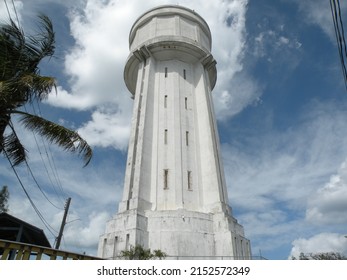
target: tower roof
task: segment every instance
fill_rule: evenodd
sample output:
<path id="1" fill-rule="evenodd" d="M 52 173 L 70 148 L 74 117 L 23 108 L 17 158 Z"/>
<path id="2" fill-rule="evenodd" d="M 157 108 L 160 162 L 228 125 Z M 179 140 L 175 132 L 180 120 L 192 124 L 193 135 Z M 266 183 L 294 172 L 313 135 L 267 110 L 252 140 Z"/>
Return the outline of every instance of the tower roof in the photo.
<path id="1" fill-rule="evenodd" d="M 130 31 L 129 38 L 129 45 L 132 46 L 133 42 L 136 35 L 136 31 L 142 26 L 155 17 L 163 17 L 173 15 L 178 15 L 189 20 L 198 24 L 201 29 L 205 34 L 208 38 L 209 42 L 209 51 L 211 51 L 211 46 L 212 38 L 210 29 L 206 21 L 197 13 L 195 11 L 185 7 L 177 5 L 161 5 L 149 10 L 137 18 Z"/>
<path id="2" fill-rule="evenodd" d="M 132 94 L 135 94 L 136 85 L 137 81 L 138 67 L 140 63 L 150 57 L 158 61 L 177 60 L 184 61 L 188 63 L 200 63 L 205 67 L 208 72 L 211 88 L 212 90 L 216 83 L 217 74 L 216 63 L 211 53 L 211 33 L 208 25 L 204 19 L 193 10 L 177 5 L 167 5 L 163 6 L 159 6 L 148 11 L 138 18 L 132 27 L 129 36 L 130 54 L 127 61 L 124 72 L 124 79 L 127 87 Z"/>

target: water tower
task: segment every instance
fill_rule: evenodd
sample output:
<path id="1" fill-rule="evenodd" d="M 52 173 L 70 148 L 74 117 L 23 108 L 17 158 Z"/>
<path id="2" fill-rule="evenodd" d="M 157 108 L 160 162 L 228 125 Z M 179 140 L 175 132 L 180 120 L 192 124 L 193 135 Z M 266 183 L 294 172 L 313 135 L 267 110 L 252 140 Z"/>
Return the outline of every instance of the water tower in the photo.
<path id="1" fill-rule="evenodd" d="M 123 195 L 118 212 L 107 224 L 105 233 L 100 238 L 98 256 L 105 258 L 116 258 L 120 252 L 138 244 L 153 250 L 160 249 L 171 257 L 190 258 L 196 257 L 213 258 L 220 256 L 226 256 L 238 258 L 251 258 L 250 241 L 245 238 L 243 228 L 233 216 L 229 205 L 211 92 L 215 85 L 217 76 L 216 63 L 211 53 L 211 32 L 205 20 L 194 11 L 180 6 L 166 5 L 149 10 L 137 19 L 131 29 L 129 38 L 130 52 L 124 71 L 124 79 L 134 101 L 131 134 L 129 144 Z"/>

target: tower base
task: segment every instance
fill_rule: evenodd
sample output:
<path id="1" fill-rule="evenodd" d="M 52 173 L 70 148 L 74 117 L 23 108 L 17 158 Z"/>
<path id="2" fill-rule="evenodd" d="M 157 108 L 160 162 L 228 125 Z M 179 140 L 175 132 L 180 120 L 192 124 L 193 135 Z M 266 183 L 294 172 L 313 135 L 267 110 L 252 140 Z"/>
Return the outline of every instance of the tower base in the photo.
<path id="1" fill-rule="evenodd" d="M 140 212 L 136 210 L 128 210 L 124 212 L 116 214 L 113 219 L 107 222 L 105 234 L 100 237 L 98 252 L 98 256 L 107 259 L 118 259 L 121 251 L 130 249 L 130 246 L 140 245 L 147 249 L 156 250 L 158 249 L 167 254 L 167 259 L 251 259 L 250 241 L 244 237 L 243 227 L 239 224 L 235 218 L 223 212 L 215 213 L 204 213 L 179 209 L 178 210 L 150 211 Z"/>

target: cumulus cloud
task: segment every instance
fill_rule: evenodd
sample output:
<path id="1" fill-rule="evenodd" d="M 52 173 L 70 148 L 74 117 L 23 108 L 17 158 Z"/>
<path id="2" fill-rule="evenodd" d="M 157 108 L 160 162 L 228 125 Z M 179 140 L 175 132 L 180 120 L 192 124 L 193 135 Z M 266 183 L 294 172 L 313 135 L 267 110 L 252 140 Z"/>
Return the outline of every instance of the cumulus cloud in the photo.
<path id="1" fill-rule="evenodd" d="M 131 16 L 131 4 L 116 5 L 114 0 L 107 5 L 99 1 L 87 1 L 86 5 L 83 11 L 75 11 L 70 14 L 70 26 L 72 34 L 76 42 L 75 46 L 68 53 L 65 58 L 65 64 L 66 72 L 71 79 L 70 82 L 72 86 L 71 94 L 77 96 L 88 96 L 91 100 L 90 104 L 86 104 L 86 108 L 109 102 L 120 103 L 124 102 L 123 94 L 126 93 L 123 80 L 123 69 L 128 53 L 128 30 L 121 27 L 130 22 L 128 21 Z M 68 107 L 69 100 L 66 101 Z"/>
<path id="2" fill-rule="evenodd" d="M 307 238 L 300 238 L 293 241 L 292 244 L 293 246 L 289 258 L 293 257 L 298 258 L 301 253 L 309 254 L 310 253 L 321 253 L 334 252 L 342 254 L 347 256 L 347 240 L 344 235 L 334 233 L 330 233 L 321 233 L 306 239 Z"/>
<path id="3" fill-rule="evenodd" d="M 254 78 L 248 72 L 243 65 L 245 56 L 246 42 L 246 14 L 248 1 L 221 1 L 223 2 L 213 1 L 213 7 L 207 7 L 209 12 L 206 11 L 202 16 L 206 18 L 211 28 L 213 43 L 213 48 L 212 53 L 217 61 L 217 65 L 218 75 L 216 87 L 213 91 L 213 98 L 216 116 L 218 120 L 226 120 L 242 111 L 246 107 L 257 102 L 262 93 L 262 89 Z M 228 36 L 228 40 L 225 40 L 225 36 Z"/>
<path id="4" fill-rule="evenodd" d="M 30 203 L 19 183 L 15 179 L 13 172 L 8 163 L 2 159 L 0 163 L 0 172 L 2 183 L 9 186 L 10 195 L 9 206 L 11 214 L 44 230 L 44 231 L 53 246 L 62 220 L 64 204 L 67 197 L 72 197 L 68 219 L 68 223 L 65 228 L 64 241 L 61 248 L 71 251 L 89 250 L 89 254 L 95 255 L 99 236 L 105 229 L 106 220 L 110 217 L 106 213 L 114 213 L 117 209 L 117 203 L 121 200 L 124 174 L 123 165 L 119 164 L 108 155 L 104 158 L 102 152 L 94 156 L 102 158 L 93 160 L 87 167 L 82 168 L 83 163 L 75 155 L 64 153 L 56 146 L 50 146 L 40 137 L 35 136 L 40 147 L 39 151 L 33 135 L 27 131 L 18 131 L 20 137 L 26 145 L 26 149 L 30 150 L 28 163 L 34 177 L 30 173 L 27 166 L 22 165 L 15 168 L 23 185 L 35 205 L 46 221 L 42 221 Z M 77 240 L 82 233 L 84 240 Z M 77 249 L 79 242 L 81 246 Z M 40 191 L 39 186 L 45 195 Z"/>
<path id="5" fill-rule="evenodd" d="M 90 251 L 84 253 L 91 255 L 95 255 L 96 249 L 97 251 L 97 246 L 100 235 L 104 232 L 106 223 L 111 217 L 108 212 L 102 211 L 100 212 L 92 212 L 86 220 L 89 224 L 85 224 L 77 218 L 77 215 L 71 215 L 70 220 L 72 221 L 66 229 L 64 235 L 64 246 L 71 248 L 76 248 L 76 253 L 82 248 Z"/>
<path id="6" fill-rule="evenodd" d="M 128 144 L 128 140 L 130 132 L 129 121 L 124 119 L 120 113 L 106 113 L 102 111 L 97 110 L 92 113 L 92 119 L 86 123 L 79 129 L 79 133 L 90 145 L 94 146 L 109 147 L 113 147 L 120 150 L 125 150 Z"/>
<path id="7" fill-rule="evenodd" d="M 227 71 L 223 72 L 225 73 L 220 73 L 221 78 L 225 80 L 225 88 L 223 89 L 221 88 L 212 94 L 214 98 L 213 100 L 216 114 L 218 120 L 225 121 L 229 119 L 233 116 L 241 112 L 245 108 L 251 105 L 255 106 L 261 102 L 261 98 L 262 92 L 263 87 L 260 85 L 245 72 L 243 71 L 236 73 L 229 80 L 223 75 L 229 75 Z"/>
<path id="8" fill-rule="evenodd" d="M 306 219 L 310 222 L 317 224 L 324 224 L 326 225 L 346 223 L 347 221 L 347 161 L 343 162 L 338 171 L 335 175 L 331 176 L 330 180 L 324 187 L 319 189 L 316 193 L 311 196 L 308 201 L 308 208 L 306 212 Z"/>

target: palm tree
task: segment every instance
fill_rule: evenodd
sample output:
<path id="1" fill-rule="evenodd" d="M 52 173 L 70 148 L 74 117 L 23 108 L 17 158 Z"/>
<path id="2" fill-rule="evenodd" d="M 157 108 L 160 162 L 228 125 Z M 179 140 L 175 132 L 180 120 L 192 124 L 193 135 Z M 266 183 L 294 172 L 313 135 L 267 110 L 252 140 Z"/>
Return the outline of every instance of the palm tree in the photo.
<path id="1" fill-rule="evenodd" d="M 25 161 L 27 156 L 25 148 L 18 137 L 13 121 L 13 116 L 18 116 L 18 122 L 22 124 L 27 128 L 35 132 L 68 151 L 76 152 L 83 157 L 86 165 L 88 164 L 92 156 L 92 150 L 85 140 L 76 132 L 34 114 L 31 114 L 22 109 L 25 104 L 44 100 L 53 89 L 56 89 L 56 82 L 54 78 L 40 75 L 39 63 L 45 58 L 49 58 L 53 55 L 55 47 L 55 38 L 52 23 L 47 16 L 41 15 L 39 18 L 39 33 L 35 35 L 26 36 L 21 28 L 19 27 L 11 20 L 9 24 L 4 24 L 0 25 L 0 153 L 4 154 L 10 161 L 12 165 L 16 165 Z"/>

